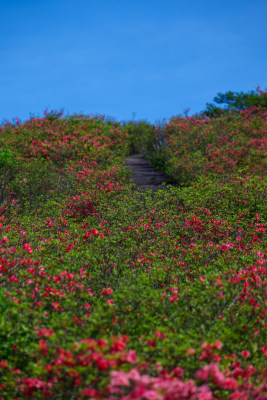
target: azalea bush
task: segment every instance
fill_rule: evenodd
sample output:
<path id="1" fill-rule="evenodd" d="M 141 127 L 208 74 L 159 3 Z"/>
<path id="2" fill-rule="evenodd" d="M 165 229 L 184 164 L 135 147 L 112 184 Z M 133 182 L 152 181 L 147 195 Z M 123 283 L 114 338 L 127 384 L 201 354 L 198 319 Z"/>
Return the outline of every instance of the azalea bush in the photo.
<path id="1" fill-rule="evenodd" d="M 141 145 L 142 129 L 137 132 L 131 123 L 120 124 L 97 117 L 78 115 L 64 117 L 62 113 L 48 113 L 42 118 L 34 118 L 24 123 L 6 124 L 1 128 L 0 149 L 9 149 L 13 162 L 0 169 L 1 185 L 0 220 L 0 399 L 171 399 L 198 400 L 223 399 L 238 400 L 267 399 L 266 373 L 266 190 L 263 173 L 263 137 L 266 127 L 266 115 L 261 110 L 214 120 L 177 118 L 157 133 L 155 127 L 145 127 L 143 146 L 150 144 L 152 159 L 160 150 L 167 172 L 185 185 L 180 187 L 168 186 L 154 193 L 134 190 L 129 173 L 124 164 L 126 156 Z M 168 145 L 161 149 L 153 144 L 153 134 L 158 138 L 165 134 Z M 249 145 L 253 136 L 256 144 Z"/>
<path id="2" fill-rule="evenodd" d="M 234 113 L 230 112 L 217 118 L 210 118 L 201 116 L 185 117 L 173 117 L 163 130 L 165 137 L 165 146 L 161 146 L 152 156 L 152 161 L 155 165 L 160 159 L 160 165 L 164 168 L 166 173 L 174 180 L 180 184 L 188 184 L 202 176 L 215 176 L 219 174 L 223 179 L 236 173 L 263 176 L 266 166 L 266 149 L 267 113 L 266 108 L 259 106 Z"/>

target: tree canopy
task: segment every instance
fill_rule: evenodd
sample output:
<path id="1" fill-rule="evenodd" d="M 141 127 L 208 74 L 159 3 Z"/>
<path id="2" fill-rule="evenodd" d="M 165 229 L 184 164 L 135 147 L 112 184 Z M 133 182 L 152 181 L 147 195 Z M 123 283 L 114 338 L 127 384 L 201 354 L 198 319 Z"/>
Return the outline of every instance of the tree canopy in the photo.
<path id="1" fill-rule="evenodd" d="M 242 92 L 237 92 L 229 91 L 225 93 L 218 93 L 214 98 L 212 103 L 207 103 L 206 108 L 203 112 L 203 115 L 210 117 L 214 117 L 222 115 L 226 112 L 233 111 L 235 112 L 256 106 L 256 107 L 260 106 L 266 108 L 267 108 L 267 91 L 263 91 L 258 87 L 256 90 L 245 93 L 241 91 Z"/>

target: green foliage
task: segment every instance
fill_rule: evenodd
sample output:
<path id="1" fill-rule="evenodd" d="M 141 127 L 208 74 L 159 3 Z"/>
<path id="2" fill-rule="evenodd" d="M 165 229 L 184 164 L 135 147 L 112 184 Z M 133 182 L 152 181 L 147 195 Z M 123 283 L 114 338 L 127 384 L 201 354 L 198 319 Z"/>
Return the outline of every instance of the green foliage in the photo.
<path id="1" fill-rule="evenodd" d="M 238 111 L 243 110 L 247 108 L 258 107 L 267 108 L 267 92 L 264 92 L 259 89 L 256 91 L 251 91 L 247 93 L 242 92 L 235 92 L 229 91 L 225 93 L 219 93 L 215 96 L 213 101 L 217 104 L 211 103 L 207 103 L 206 108 L 202 114 L 211 117 L 218 117 L 228 111 Z M 222 108 L 218 107 L 220 104 Z"/>
<path id="2" fill-rule="evenodd" d="M 4 169 L 3 168 L 12 166 L 16 164 L 15 154 L 12 152 L 8 146 L 5 146 L 0 149 L 0 169 Z"/>
<path id="3" fill-rule="evenodd" d="M 1 396 L 7 400 L 29 398 L 43 399 L 128 398 L 192 398 L 190 393 L 199 398 L 258 398 L 264 393 L 264 372 L 266 349 L 264 332 L 266 255 L 266 186 L 262 172 L 263 154 L 263 134 L 266 128 L 266 118 L 263 113 L 246 110 L 239 115 L 229 114 L 219 119 L 175 118 L 163 127 L 154 127 L 146 123 L 119 124 L 101 117 L 51 115 L 42 119 L 34 118 L 22 125 L 2 127 L 1 138 L 3 145 L 13 149 L 18 163 L 13 167 L 9 162 L 0 170 L 2 197 L 0 212 L 0 374 Z M 155 165 L 163 168 L 177 181 L 181 183 L 180 187 L 168 186 L 154 193 L 135 190 L 129 182 L 129 174 L 124 165 L 125 156 L 131 151 L 148 151 Z"/>
<path id="4" fill-rule="evenodd" d="M 124 128 L 127 132 L 129 136 L 128 142 L 129 144 L 129 153 L 131 154 L 150 151 L 153 148 L 154 138 L 153 134 L 154 130 L 154 126 L 144 121 L 131 121 L 124 124 Z"/>

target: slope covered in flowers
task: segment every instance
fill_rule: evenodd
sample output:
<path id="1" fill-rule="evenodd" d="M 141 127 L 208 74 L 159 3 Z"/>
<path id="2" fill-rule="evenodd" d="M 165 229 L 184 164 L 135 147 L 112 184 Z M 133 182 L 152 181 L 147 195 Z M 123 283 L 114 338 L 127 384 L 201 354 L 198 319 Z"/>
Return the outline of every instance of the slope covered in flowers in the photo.
<path id="1" fill-rule="evenodd" d="M 263 175 L 266 167 L 266 148 L 267 116 L 266 108 L 254 107 L 237 113 L 233 113 L 229 112 L 217 118 L 197 117 L 173 117 L 167 125 L 165 126 L 161 135 L 164 139 L 166 146 L 162 146 L 156 155 L 154 153 L 154 159 L 160 158 L 165 167 L 167 173 L 180 183 L 188 183 L 202 175 L 207 176 L 211 176 L 218 175 L 222 176 L 235 174 L 238 170 L 239 173 L 253 175 Z"/>
<path id="2" fill-rule="evenodd" d="M 266 399 L 266 261 L 265 244 L 266 190 L 262 176 L 262 142 L 267 118 L 260 109 L 258 113 L 229 117 L 224 120 L 173 119 L 165 128 L 168 146 L 162 146 L 161 153 L 168 152 L 168 173 L 178 180 L 185 175 L 190 184 L 180 188 L 170 187 L 155 194 L 133 191 L 124 162 L 126 156 L 136 143 L 140 144 L 140 126 L 105 122 L 102 118 L 79 116 L 63 117 L 52 114 L 20 124 L 6 124 L 0 131 L 0 220 L 0 399 L 176 399 L 193 400 L 228 399 L 233 400 Z M 144 139 L 151 148 L 158 148 L 151 138 L 162 133 L 145 126 Z M 257 141 L 257 148 L 243 144 L 245 134 Z M 237 167 L 238 163 L 229 163 L 231 148 L 234 152 L 234 162 L 239 156 L 241 171 Z M 228 140 L 219 138 L 218 128 L 229 135 Z M 215 166 L 209 174 L 211 161 Z"/>

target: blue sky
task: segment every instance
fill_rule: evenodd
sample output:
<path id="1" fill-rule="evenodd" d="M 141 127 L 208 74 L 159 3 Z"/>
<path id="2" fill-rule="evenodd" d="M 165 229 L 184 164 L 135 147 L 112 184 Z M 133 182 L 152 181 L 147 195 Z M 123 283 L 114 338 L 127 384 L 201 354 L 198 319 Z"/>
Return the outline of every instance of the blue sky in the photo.
<path id="1" fill-rule="evenodd" d="M 32 115 L 41 116 L 46 108 L 57 110 L 65 109 L 65 113 L 104 114 L 117 120 L 144 119 L 153 123 L 183 112 L 189 106 L 191 115 L 204 109 L 207 102 L 211 102 L 217 92 L 254 90 L 258 84 L 263 89 L 267 89 L 267 0 L 238 0 L 210 1 L 190 0 L 186 1 L 157 0 L 0 0 L 0 122 L 17 117 L 23 121 Z"/>

